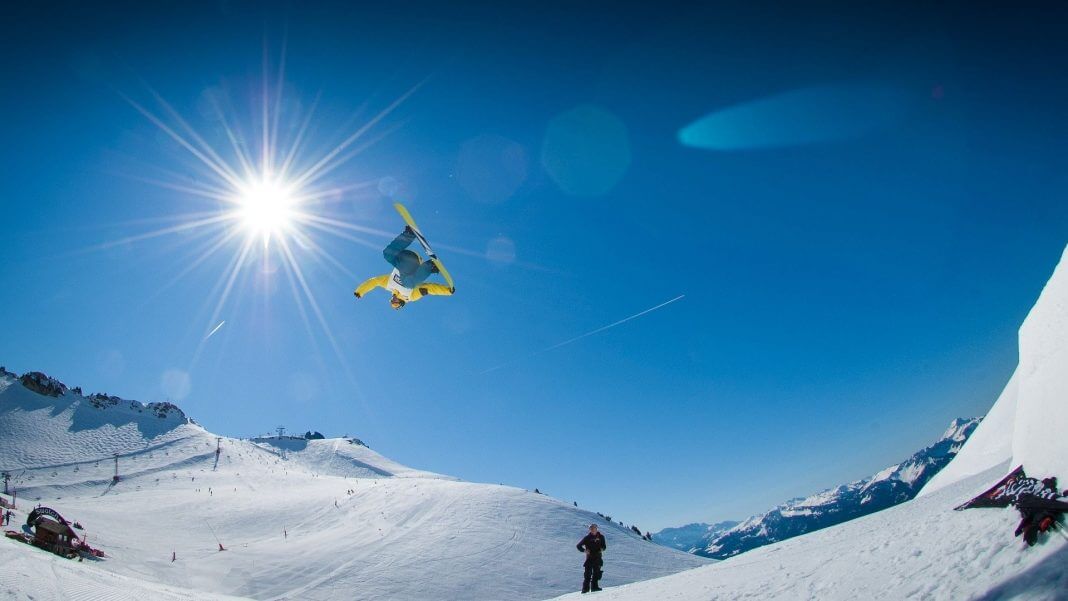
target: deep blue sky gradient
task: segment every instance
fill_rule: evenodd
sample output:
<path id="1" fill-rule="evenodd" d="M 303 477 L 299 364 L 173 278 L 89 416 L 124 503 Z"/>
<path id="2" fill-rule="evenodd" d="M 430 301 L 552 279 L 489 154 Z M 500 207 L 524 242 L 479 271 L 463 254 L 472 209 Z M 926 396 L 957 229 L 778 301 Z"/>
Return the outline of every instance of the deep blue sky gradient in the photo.
<path id="1" fill-rule="evenodd" d="M 1068 86 L 1063 79 L 1065 15 L 1035 4 L 992 12 L 966 7 L 920 8 L 902 4 L 787 8 L 745 2 L 706 8 L 502 8 L 403 3 L 390 7 L 263 5 L 228 2 L 38 8 L 6 18 L 1 37 L 3 143 L 0 147 L 1 363 L 14 370 L 43 370 L 71 384 L 148 401 L 175 398 L 166 371 L 187 371 L 191 387 L 178 404 L 210 430 L 238 437 L 278 426 L 360 436 L 382 453 L 416 467 L 541 490 L 649 529 L 693 521 L 744 517 L 784 500 L 872 473 L 933 441 L 954 417 L 984 414 L 1014 368 L 1016 331 L 1068 240 Z M 314 320 L 309 335 L 277 262 L 242 279 L 220 316 L 227 324 L 193 357 L 210 324 L 211 289 L 237 247 L 236 241 L 167 288 L 210 238 L 195 232 L 85 250 L 173 222 L 157 221 L 211 205 L 133 177 L 199 177 L 197 163 L 122 99 L 122 94 L 154 108 L 150 85 L 220 149 L 226 141 L 203 108 L 205 90 L 222 90 L 239 121 L 254 123 L 265 36 L 273 69 L 285 39 L 287 120 L 321 96 L 311 148 L 324 150 L 419 81 L 424 84 L 372 133 L 388 135 L 330 176 L 335 181 L 370 183 L 321 207 L 335 216 L 382 232 L 401 229 L 386 194 L 393 186 L 434 241 L 471 252 L 442 252 L 458 282 L 458 295 L 391 312 L 383 296 L 353 301 L 354 280 L 328 265 L 303 265 L 342 356 L 340 360 Z M 909 100 L 900 118 L 858 137 L 780 147 L 708 150 L 680 145 L 678 130 L 707 114 L 801 89 L 872 83 L 898 89 Z M 577 108 L 622 125 L 630 162 L 604 194 L 570 195 L 541 164 L 552 126 Z M 359 279 L 385 271 L 378 251 L 345 239 L 316 238 Z M 528 359 L 527 355 L 681 295 L 687 298 L 625 325 Z M 799 113 L 806 131 L 834 128 L 841 109 Z M 620 155 L 602 147 L 587 170 L 595 178 L 600 158 Z M 387 243 L 386 235 L 360 234 L 375 246 Z"/>

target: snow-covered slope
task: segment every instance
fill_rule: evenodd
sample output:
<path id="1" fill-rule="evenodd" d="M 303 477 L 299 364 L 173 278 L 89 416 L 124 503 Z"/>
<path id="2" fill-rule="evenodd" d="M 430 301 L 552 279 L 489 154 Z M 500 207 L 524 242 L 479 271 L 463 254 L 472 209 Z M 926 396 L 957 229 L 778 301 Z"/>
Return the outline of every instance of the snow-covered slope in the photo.
<path id="1" fill-rule="evenodd" d="M 174 406 L 148 405 L 106 397 L 85 397 L 75 390 L 30 390 L 9 373 L 0 374 L 0 469 L 11 473 L 21 511 L 41 502 L 85 526 L 89 543 L 109 554 L 105 560 L 77 564 L 3 538 L 0 544 L 0 596 L 41 599 L 93 598 L 152 599 L 212 598 L 204 592 L 262 599 L 540 599 L 574 589 L 581 580 L 581 556 L 573 547 L 591 521 L 600 521 L 620 569 L 607 573 L 605 584 L 617 584 L 671 573 L 708 562 L 646 541 L 631 531 L 553 498 L 512 487 L 472 483 L 408 468 L 350 439 L 255 441 L 223 438 L 216 467 L 217 437 L 190 420 Z M 117 453 L 120 479 L 113 483 L 114 457 Z M 25 513 L 17 511 L 13 525 L 25 520 Z"/>
<path id="2" fill-rule="evenodd" d="M 78 390 L 70 391 L 62 383 L 36 372 L 25 374 L 20 379 L 0 368 L 0 393 L 3 404 L 0 409 L 0 464 L 10 469 L 23 467 L 75 463 L 87 457 L 108 457 L 116 453 L 120 455 L 147 450 L 151 445 L 163 445 L 182 438 L 190 431 L 199 431 L 181 410 L 169 403 L 144 404 L 102 394 L 82 396 Z"/>
<path id="3" fill-rule="evenodd" d="M 140 578 L 124 576 L 102 569 L 95 565 L 75 562 L 42 552 L 27 553 L 24 545 L 0 537 L 0 598 L 5 600 L 50 601 L 213 601 L 235 600 L 240 598 L 193 591 L 151 583 Z"/>
<path id="4" fill-rule="evenodd" d="M 1023 465 L 1029 475 L 1040 477 L 1055 475 L 1068 480 L 1068 447 L 1065 436 L 1068 431 L 1068 248 L 1057 268 L 1021 327 L 1019 334 L 1019 362 L 1018 367 L 983 423 L 950 466 L 929 483 L 922 494 L 928 494 L 992 466 L 1002 464 Z"/>
<path id="5" fill-rule="evenodd" d="M 842 485 L 805 498 L 790 501 L 763 514 L 752 517 L 726 531 L 711 534 L 697 543 L 696 554 L 717 559 L 725 559 L 756 548 L 831 526 L 899 504 L 913 498 L 930 478 L 950 462 L 980 422 L 979 418 L 954 420 L 937 442 L 914 454 L 904 462 L 887 468 L 869 478 Z"/>
<path id="6" fill-rule="evenodd" d="M 1054 601 L 1068 599 L 1068 541 L 1055 532 L 1042 537 L 1036 547 L 1028 547 L 1012 535 L 1020 516 L 1014 509 L 977 509 L 954 512 L 952 508 L 986 490 L 1021 462 L 1034 476 L 1059 475 L 1062 482 L 1068 477 L 1068 422 L 1068 251 L 1020 331 L 1020 364 L 1005 391 L 954 460 L 925 487 L 921 496 L 895 507 L 687 572 L 628 585 L 600 593 L 598 599 L 683 601 L 749 599 L 946 599 Z"/>
<path id="7" fill-rule="evenodd" d="M 372 450 L 358 440 L 345 438 L 312 440 L 273 437 L 251 439 L 259 447 L 285 458 L 291 464 L 300 465 L 312 473 L 356 478 L 407 477 L 415 478 L 456 479 L 451 477 L 410 468 L 383 456 Z"/>

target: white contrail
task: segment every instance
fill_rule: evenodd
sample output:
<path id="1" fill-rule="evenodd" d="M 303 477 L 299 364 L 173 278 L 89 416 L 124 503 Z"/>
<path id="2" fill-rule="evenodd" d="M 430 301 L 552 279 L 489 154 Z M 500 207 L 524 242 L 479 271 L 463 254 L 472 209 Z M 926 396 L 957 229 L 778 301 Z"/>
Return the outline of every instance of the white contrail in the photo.
<path id="1" fill-rule="evenodd" d="M 684 294 L 633 315 L 564 341 L 531 353 L 525 357 L 514 359 L 510 361 L 480 372 L 480 375 L 490 373 L 512 364 L 522 359 L 526 359 L 547 352 L 551 351 L 623 324 L 657 310 L 684 298 Z"/>
<path id="2" fill-rule="evenodd" d="M 216 333 L 225 323 L 225 320 L 223 320 L 206 336 L 204 340 L 206 340 Z"/>

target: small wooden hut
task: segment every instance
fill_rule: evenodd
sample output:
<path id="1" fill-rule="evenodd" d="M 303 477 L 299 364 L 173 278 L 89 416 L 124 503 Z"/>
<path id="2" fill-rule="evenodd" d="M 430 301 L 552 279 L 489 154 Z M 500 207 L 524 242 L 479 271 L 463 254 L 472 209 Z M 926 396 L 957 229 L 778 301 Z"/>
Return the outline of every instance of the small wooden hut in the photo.
<path id="1" fill-rule="evenodd" d="M 80 544 L 76 534 L 69 525 L 44 517 L 36 519 L 32 544 L 36 546 L 62 556 L 71 556 L 75 555 Z"/>

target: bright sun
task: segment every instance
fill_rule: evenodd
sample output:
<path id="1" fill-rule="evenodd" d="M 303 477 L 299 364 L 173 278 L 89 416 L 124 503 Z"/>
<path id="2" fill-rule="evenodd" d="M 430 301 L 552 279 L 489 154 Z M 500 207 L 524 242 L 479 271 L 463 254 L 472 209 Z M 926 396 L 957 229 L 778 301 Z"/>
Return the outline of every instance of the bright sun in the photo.
<path id="1" fill-rule="evenodd" d="M 251 182 L 239 189 L 237 199 L 238 207 L 237 211 L 240 221 L 249 232 L 263 236 L 265 244 L 272 234 L 280 233 L 291 225 L 294 215 L 295 197 L 287 186 L 280 182 L 264 179 Z"/>

